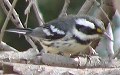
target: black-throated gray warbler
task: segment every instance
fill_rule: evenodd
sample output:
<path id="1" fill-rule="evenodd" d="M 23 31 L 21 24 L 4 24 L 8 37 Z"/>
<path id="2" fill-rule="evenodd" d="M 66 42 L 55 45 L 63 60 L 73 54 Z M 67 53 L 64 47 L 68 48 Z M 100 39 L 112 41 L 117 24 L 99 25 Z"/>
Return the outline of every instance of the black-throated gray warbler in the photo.
<path id="1" fill-rule="evenodd" d="M 70 15 L 68 16 L 62 17 L 51 21 L 47 23 L 42 26 L 38 27 L 34 29 L 20 29 L 22 28 L 14 29 L 10 29 L 6 31 L 11 32 L 27 35 L 38 40 L 41 44 L 43 48 L 51 53 L 57 53 L 61 52 L 65 55 L 73 55 L 79 52 L 83 54 L 88 54 L 89 51 L 84 50 L 89 46 L 94 39 L 101 38 L 99 37 L 104 36 L 110 39 L 109 35 L 105 32 L 105 30 L 103 22 L 100 20 L 91 16 L 85 15 L 76 16 L 72 15 Z"/>

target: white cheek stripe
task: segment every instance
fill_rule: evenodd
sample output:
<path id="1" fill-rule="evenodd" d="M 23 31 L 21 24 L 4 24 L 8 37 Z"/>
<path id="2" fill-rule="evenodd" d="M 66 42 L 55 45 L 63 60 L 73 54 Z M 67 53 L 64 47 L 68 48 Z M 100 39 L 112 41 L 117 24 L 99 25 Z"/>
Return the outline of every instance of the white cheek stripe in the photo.
<path id="1" fill-rule="evenodd" d="M 75 20 L 77 24 L 82 25 L 89 27 L 93 29 L 95 28 L 95 26 L 92 22 L 88 21 L 85 19 L 77 19 Z"/>
<path id="2" fill-rule="evenodd" d="M 87 35 L 79 31 L 74 28 L 73 30 L 73 34 L 83 40 L 85 40 L 97 38 L 100 36 L 96 34 L 92 35 Z"/>

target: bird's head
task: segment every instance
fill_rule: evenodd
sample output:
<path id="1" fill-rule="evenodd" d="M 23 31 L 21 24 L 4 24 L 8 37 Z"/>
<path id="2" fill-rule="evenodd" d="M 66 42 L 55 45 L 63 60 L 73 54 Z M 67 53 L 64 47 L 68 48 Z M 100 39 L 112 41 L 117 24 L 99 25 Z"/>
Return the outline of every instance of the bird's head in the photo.
<path id="1" fill-rule="evenodd" d="M 82 15 L 82 16 L 75 18 L 75 22 L 76 24 L 73 30 L 73 32 L 75 35 L 76 36 L 83 40 L 95 39 L 99 38 L 104 37 L 108 39 L 112 40 L 108 34 L 107 34 L 105 30 L 104 23 L 100 20 L 90 16 L 86 15 Z"/>

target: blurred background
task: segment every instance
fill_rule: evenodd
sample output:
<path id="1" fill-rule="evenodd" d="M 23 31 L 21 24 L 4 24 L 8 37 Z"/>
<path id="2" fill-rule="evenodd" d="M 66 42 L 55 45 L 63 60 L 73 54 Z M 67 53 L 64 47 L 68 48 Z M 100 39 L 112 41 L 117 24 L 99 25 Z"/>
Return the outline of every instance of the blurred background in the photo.
<path id="1" fill-rule="evenodd" d="M 39 9 L 42 14 L 44 21 L 47 22 L 57 18 L 59 15 L 62 9 L 64 4 L 64 0 L 37 0 L 37 2 Z M 6 32 L 3 40 L 4 42 L 20 51 L 24 51 L 31 47 L 29 43 L 24 39 L 24 36 L 19 36 L 18 34 L 8 33 Z M 20 18 L 21 22 L 22 20 L 23 25 L 26 19 L 26 15 L 24 15 L 24 11 L 26 8 L 28 4 L 25 0 L 18 0 L 18 1 L 15 8 Z M 70 2 L 67 12 L 69 14 L 76 14 L 79 10 L 85 1 L 86 0 L 70 0 Z M 35 14 L 33 10 L 33 8 L 31 8 L 28 21 L 28 28 L 34 28 L 38 26 L 38 21 Z M 98 49 L 97 47 L 97 53 L 98 51 L 100 55 L 104 57 L 107 57 L 105 47 L 105 39 L 101 39 L 104 41 L 100 42 Z M 119 33 L 120 32 L 119 25 L 120 24 L 119 17 L 117 16 L 115 16 L 113 22 L 114 20 L 114 23 L 117 28 L 118 29 L 114 29 L 113 33 L 115 33 L 115 37 L 120 38 L 120 36 L 116 35 L 116 33 Z M 1 28 L 5 20 L 5 18 L 6 16 L 0 6 L 0 28 Z M 89 15 L 94 15 L 96 10 L 99 9 L 95 6 L 90 10 Z M 16 28 L 14 24 L 10 21 L 9 22 L 7 28 L 8 29 L 12 28 Z M 37 46 L 39 47 L 39 50 L 41 50 L 41 46 Z M 117 39 L 117 44 L 120 44 L 120 41 L 119 43 Z M 118 46 L 116 47 L 115 48 L 116 51 Z M 14 0 L 10 0 L 11 2 Z"/>

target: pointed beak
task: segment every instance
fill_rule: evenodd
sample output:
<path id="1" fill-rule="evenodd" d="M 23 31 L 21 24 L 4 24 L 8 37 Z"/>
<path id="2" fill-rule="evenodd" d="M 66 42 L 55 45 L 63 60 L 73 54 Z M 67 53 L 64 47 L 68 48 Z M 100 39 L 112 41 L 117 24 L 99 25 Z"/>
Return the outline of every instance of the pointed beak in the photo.
<path id="1" fill-rule="evenodd" d="M 110 35 L 105 32 L 101 35 L 107 39 L 111 40 L 112 41 L 114 40 L 109 36 Z"/>

